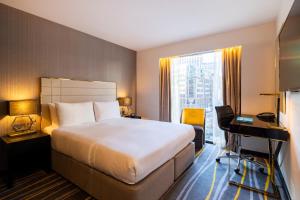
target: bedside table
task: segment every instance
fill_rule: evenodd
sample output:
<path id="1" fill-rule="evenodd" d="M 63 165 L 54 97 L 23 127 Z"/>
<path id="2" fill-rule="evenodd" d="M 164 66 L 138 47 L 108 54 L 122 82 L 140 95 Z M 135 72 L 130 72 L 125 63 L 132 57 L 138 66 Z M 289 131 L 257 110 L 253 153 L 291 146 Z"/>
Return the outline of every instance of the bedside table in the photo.
<path id="1" fill-rule="evenodd" d="M 38 131 L 29 135 L 25 135 L 13 137 L 7 136 L 0 136 L 0 170 L 4 172 L 4 179 L 8 187 L 12 187 L 14 182 L 14 178 L 17 172 L 21 172 L 25 169 L 30 169 L 41 168 L 46 170 L 50 170 L 51 166 L 51 152 L 50 135 L 42 133 Z"/>
<path id="2" fill-rule="evenodd" d="M 135 115 L 124 115 L 123 117 L 129 118 L 140 119 L 143 117 L 133 114 Z"/>

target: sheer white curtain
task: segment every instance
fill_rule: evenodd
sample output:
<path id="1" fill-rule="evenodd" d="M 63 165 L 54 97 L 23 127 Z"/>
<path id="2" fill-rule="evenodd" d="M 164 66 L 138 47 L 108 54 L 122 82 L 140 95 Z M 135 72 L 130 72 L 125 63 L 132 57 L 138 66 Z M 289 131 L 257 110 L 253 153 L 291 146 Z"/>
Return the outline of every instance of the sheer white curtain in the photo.
<path id="1" fill-rule="evenodd" d="M 222 71 L 222 51 L 212 51 L 214 52 L 203 53 L 171 58 L 171 121 L 175 123 L 179 123 L 182 109 L 186 107 L 200 107 L 206 109 L 206 139 L 215 143 L 222 143 L 224 135 L 219 129 L 218 127 L 215 109 L 214 107 L 223 104 Z"/>
<path id="2" fill-rule="evenodd" d="M 213 142 L 221 146 L 225 146 L 226 140 L 225 142 L 225 138 L 224 131 L 221 130 L 218 125 L 217 117 L 215 109 L 215 106 L 220 106 L 224 105 L 223 100 L 223 75 L 222 56 L 222 51 L 220 50 L 216 52 L 216 59 L 214 75 L 213 80 L 213 86 L 214 84 L 213 91 L 213 110 L 214 108 L 213 117 L 213 125 L 214 123 L 213 130 Z"/>

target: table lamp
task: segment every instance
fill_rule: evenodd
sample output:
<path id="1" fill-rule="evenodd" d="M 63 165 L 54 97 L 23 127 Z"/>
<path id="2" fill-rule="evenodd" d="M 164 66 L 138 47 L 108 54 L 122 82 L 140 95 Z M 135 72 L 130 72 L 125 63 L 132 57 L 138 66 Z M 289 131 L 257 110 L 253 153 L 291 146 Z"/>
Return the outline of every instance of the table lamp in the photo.
<path id="1" fill-rule="evenodd" d="M 16 132 L 15 135 L 20 134 L 30 133 L 34 131 L 31 130 L 34 123 L 35 122 L 30 115 L 33 114 L 38 114 L 37 101 L 35 100 L 18 100 L 16 101 L 10 101 L 9 104 L 9 115 L 11 116 L 15 116 L 15 117 L 11 125 L 12 129 Z"/>
<path id="2" fill-rule="evenodd" d="M 126 112 L 123 108 L 122 111 L 122 115 L 127 115 L 131 114 L 130 112 L 130 108 L 129 108 L 132 104 L 132 98 L 130 97 L 120 97 L 118 98 L 119 104 L 120 106 L 125 107 L 126 107 Z"/>

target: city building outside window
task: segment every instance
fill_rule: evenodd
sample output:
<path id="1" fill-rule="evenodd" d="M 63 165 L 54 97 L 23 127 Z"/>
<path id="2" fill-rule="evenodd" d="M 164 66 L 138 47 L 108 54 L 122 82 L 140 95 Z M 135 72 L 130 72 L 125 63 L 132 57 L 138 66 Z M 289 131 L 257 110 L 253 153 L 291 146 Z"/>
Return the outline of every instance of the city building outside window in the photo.
<path id="1" fill-rule="evenodd" d="M 216 143 L 222 143 L 222 141 L 224 136 L 218 127 L 215 109 L 214 106 L 223 105 L 222 82 L 222 55 L 221 51 L 211 51 L 213 52 L 202 53 L 172 58 L 171 63 L 171 120 L 175 123 L 179 123 L 182 109 L 187 107 L 196 108 L 205 108 L 206 112 L 206 125 L 205 129 L 206 135 L 206 140 Z"/>

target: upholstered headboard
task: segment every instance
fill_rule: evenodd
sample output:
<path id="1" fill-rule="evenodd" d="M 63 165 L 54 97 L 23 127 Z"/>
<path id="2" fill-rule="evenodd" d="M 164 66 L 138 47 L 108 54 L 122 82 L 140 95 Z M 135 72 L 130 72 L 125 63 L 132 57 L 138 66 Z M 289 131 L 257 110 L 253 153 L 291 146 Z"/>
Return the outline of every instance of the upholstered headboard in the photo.
<path id="1" fill-rule="evenodd" d="M 47 78 L 41 78 L 41 97 L 40 95 L 41 103 L 41 118 L 42 116 L 41 127 L 42 129 L 47 126 L 51 125 L 49 112 L 48 103 L 63 102 L 73 103 L 77 102 L 94 101 L 111 101 L 116 100 L 117 96 L 117 86 L 115 82 L 88 81 L 72 80 L 67 79 Z"/>

